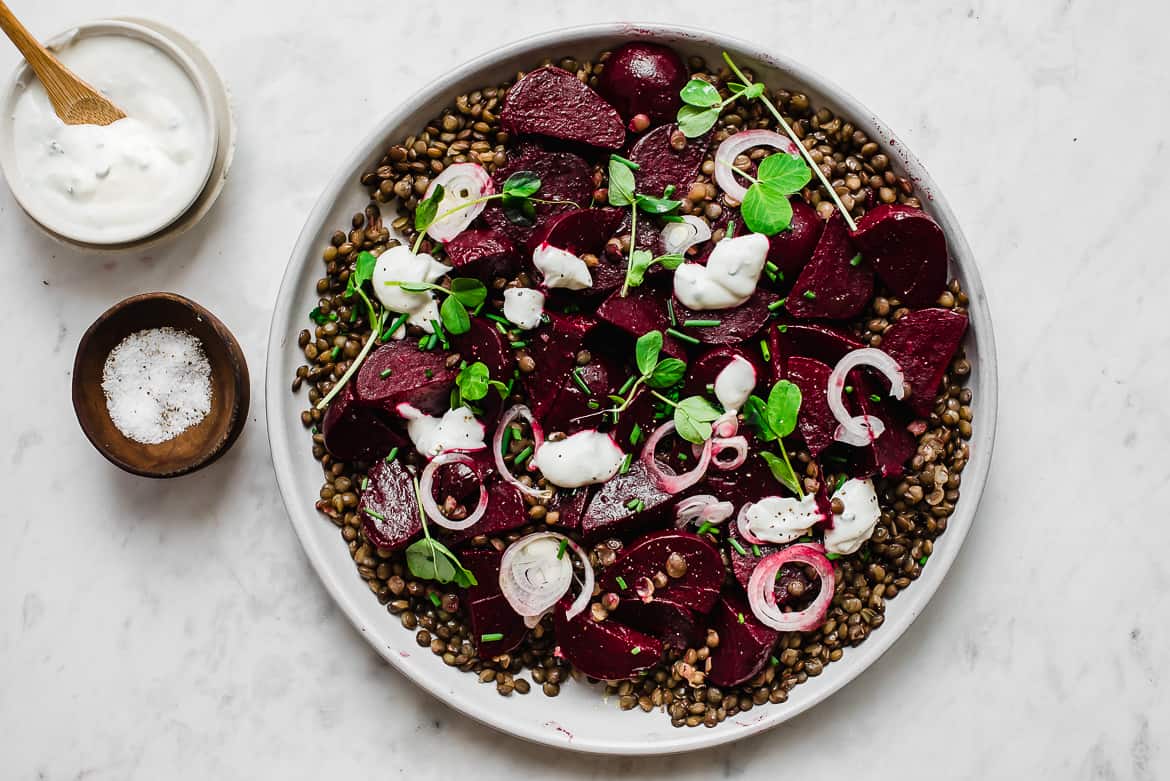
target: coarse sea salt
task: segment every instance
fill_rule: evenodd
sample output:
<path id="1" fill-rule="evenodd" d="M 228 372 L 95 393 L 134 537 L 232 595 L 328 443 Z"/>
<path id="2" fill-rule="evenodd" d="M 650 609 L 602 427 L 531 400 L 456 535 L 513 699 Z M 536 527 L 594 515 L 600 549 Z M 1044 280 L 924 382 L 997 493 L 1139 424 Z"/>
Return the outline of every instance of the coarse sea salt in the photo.
<path id="1" fill-rule="evenodd" d="M 172 439 L 201 421 L 210 412 L 212 395 L 210 365 L 198 338 L 184 331 L 169 327 L 137 331 L 124 339 L 111 351 L 104 364 L 102 385 L 111 419 L 122 434 L 135 441 L 146 444 L 158 444 Z"/>

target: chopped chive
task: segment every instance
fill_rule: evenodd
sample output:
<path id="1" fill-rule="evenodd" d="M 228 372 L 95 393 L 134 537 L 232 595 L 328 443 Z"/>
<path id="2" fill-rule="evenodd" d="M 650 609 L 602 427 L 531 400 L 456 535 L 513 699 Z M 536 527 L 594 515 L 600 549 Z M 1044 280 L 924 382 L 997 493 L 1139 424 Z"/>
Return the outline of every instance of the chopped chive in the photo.
<path id="1" fill-rule="evenodd" d="M 341 353 L 341 347 L 335 346 L 331 352 L 331 360 L 336 361 L 340 357 Z"/>
<path id="2" fill-rule="evenodd" d="M 614 579 L 621 590 L 625 590 L 629 587 L 623 577 L 618 576 Z"/>
<path id="3" fill-rule="evenodd" d="M 768 281 L 776 282 L 776 274 L 766 268 L 763 273 L 770 280 Z"/>
<path id="4" fill-rule="evenodd" d="M 627 380 L 619 390 L 618 392 L 620 396 L 625 396 L 636 381 L 636 377 L 630 376 Z"/>
<path id="5" fill-rule="evenodd" d="M 673 298 L 667 298 L 666 302 L 666 306 L 670 322 L 672 326 L 677 326 L 677 321 L 673 305 Z"/>
<path id="6" fill-rule="evenodd" d="M 782 324 L 778 326 L 778 329 L 780 333 L 786 333 L 788 329 L 787 325 Z"/>
<path id="7" fill-rule="evenodd" d="M 697 534 L 702 535 L 707 533 L 711 531 L 714 527 L 710 522 L 704 521 L 697 530 Z"/>
<path id="8" fill-rule="evenodd" d="M 667 328 L 666 333 L 682 341 L 696 345 L 700 343 L 699 339 L 679 331 L 674 328 Z"/>
<path id="9" fill-rule="evenodd" d="M 773 312 L 777 311 L 782 308 L 786 302 L 786 298 L 781 298 L 767 305 L 767 309 Z"/>
<path id="10" fill-rule="evenodd" d="M 314 425 L 310 430 L 311 434 L 315 435 L 319 433 L 319 431 L 318 427 Z"/>
<path id="11" fill-rule="evenodd" d="M 444 349 L 449 349 L 450 347 L 446 332 L 439 320 L 431 320 L 432 325 L 435 330 L 435 335 L 442 342 Z"/>
<path id="12" fill-rule="evenodd" d="M 634 498 L 628 501 L 624 506 L 628 509 L 637 511 L 643 508 L 638 506 L 641 505 L 644 507 L 642 500 Z"/>
<path id="13" fill-rule="evenodd" d="M 394 333 L 406 323 L 409 317 L 407 314 L 400 314 L 381 335 L 381 341 L 385 341 L 391 338 Z"/>
<path id="14" fill-rule="evenodd" d="M 758 545 L 759 544 L 752 544 L 752 551 L 754 556 L 758 557 L 762 556 L 762 552 Z"/>
<path id="15" fill-rule="evenodd" d="M 802 294 L 805 299 L 812 300 L 816 299 L 816 295 L 815 291 L 809 290 L 805 290 Z"/>
<path id="16" fill-rule="evenodd" d="M 676 457 L 680 462 L 684 462 L 687 460 L 687 456 L 685 452 L 679 452 Z"/>
<path id="17" fill-rule="evenodd" d="M 505 427 L 502 437 L 501 444 L 501 453 L 506 455 L 513 437 L 513 429 L 511 425 Z"/>
<path id="18" fill-rule="evenodd" d="M 571 377 L 575 384 L 587 395 L 592 395 L 592 391 L 580 373 L 580 367 L 575 367 L 571 372 Z"/>
<path id="19" fill-rule="evenodd" d="M 729 221 L 725 230 L 725 238 L 732 238 L 735 234 L 736 228 L 736 224 L 735 220 L 729 220 Z"/>
<path id="20" fill-rule="evenodd" d="M 327 318 L 331 321 L 339 321 L 339 314 L 335 311 L 330 311 Z"/>
<path id="21" fill-rule="evenodd" d="M 390 377 L 392 373 L 392 369 L 388 368 L 379 373 L 380 378 L 384 379 Z"/>
<path id="22" fill-rule="evenodd" d="M 764 265 L 768 270 L 774 274 L 777 274 L 779 271 L 779 267 L 773 262 L 769 261 Z"/>
<path id="23" fill-rule="evenodd" d="M 670 199 L 674 194 L 678 190 L 674 184 L 668 184 L 664 189 L 663 194 L 663 198 Z"/>
<path id="24" fill-rule="evenodd" d="M 492 313 L 488 313 L 485 317 L 490 320 L 502 324 L 506 327 L 510 326 L 511 323 L 505 318 L 499 315 Z"/>
<path id="25" fill-rule="evenodd" d="M 846 385 L 844 388 L 845 393 L 849 394 L 853 393 L 854 389 L 852 385 Z"/>
<path id="26" fill-rule="evenodd" d="M 426 379 L 433 379 L 434 374 L 432 369 L 426 369 L 425 371 L 425 375 Z"/>
<path id="27" fill-rule="evenodd" d="M 881 401 L 881 397 L 879 395 L 875 394 L 870 394 L 869 398 L 871 402 L 877 403 Z"/>
<path id="28" fill-rule="evenodd" d="M 390 463 L 394 461 L 398 453 L 399 449 L 398 447 L 393 447 L 390 451 L 385 458 L 385 462 Z"/>
<path id="29" fill-rule="evenodd" d="M 351 314 L 349 318 L 349 322 L 351 323 L 355 322 L 358 318 L 358 310 L 355 308 L 351 310 Z"/>
<path id="30" fill-rule="evenodd" d="M 642 432 L 640 425 L 641 424 L 635 423 L 629 435 L 629 441 L 632 446 L 637 446 L 641 440 Z"/>
<path id="31" fill-rule="evenodd" d="M 517 341 L 513 341 L 509 343 L 512 349 L 521 349 L 527 346 L 527 342 L 522 340 Z"/>
<path id="32" fill-rule="evenodd" d="M 498 641 L 503 639 L 503 634 L 497 632 L 495 633 L 489 633 L 481 634 L 480 638 L 481 642 L 493 642 Z"/>
<path id="33" fill-rule="evenodd" d="M 744 624 L 745 622 L 745 618 L 744 613 L 741 612 L 737 613 L 737 620 L 739 624 Z"/>
<path id="34" fill-rule="evenodd" d="M 729 541 L 730 545 L 735 549 L 737 553 L 744 556 L 748 555 L 746 550 L 738 540 L 731 538 Z"/>
<path id="35" fill-rule="evenodd" d="M 360 486 L 362 491 L 367 490 L 370 481 L 368 477 L 363 477 Z"/>
<path id="36" fill-rule="evenodd" d="M 835 560 L 841 558 L 840 554 L 830 552 L 825 554 L 827 559 L 831 560 Z"/>
<path id="37" fill-rule="evenodd" d="M 772 666 L 777 666 L 781 665 L 779 660 L 776 656 L 772 655 L 770 658 L 770 662 Z"/>
<path id="38" fill-rule="evenodd" d="M 851 266 L 855 267 L 859 265 L 862 258 L 860 252 L 851 258 L 849 262 Z"/>
<path id="39" fill-rule="evenodd" d="M 370 509 L 365 509 L 364 513 L 377 520 L 385 521 L 385 516 L 378 512 L 374 510 Z"/>
<path id="40" fill-rule="evenodd" d="M 566 550 L 568 545 L 568 540 L 564 538 L 560 541 L 558 549 L 557 558 L 559 560 L 563 559 Z"/>
<path id="41" fill-rule="evenodd" d="M 640 169 L 640 165 L 631 160 L 620 155 L 611 153 L 610 159 L 618 161 L 632 170 L 636 171 Z"/>
<path id="42" fill-rule="evenodd" d="M 683 322 L 684 327 L 713 327 L 718 326 L 722 323 L 720 320 L 712 319 L 690 319 Z"/>
<path id="43" fill-rule="evenodd" d="M 629 473 L 628 472 L 632 463 L 633 455 L 632 453 L 628 453 L 624 458 L 618 473 L 623 474 Z"/>
<path id="44" fill-rule="evenodd" d="M 766 340 L 761 339 L 759 344 L 761 353 L 765 361 L 771 360 L 771 354 L 767 344 Z"/>
<path id="45" fill-rule="evenodd" d="M 642 650 L 640 646 L 633 646 L 630 651 L 631 655 L 636 655 L 640 654 Z"/>
<path id="46" fill-rule="evenodd" d="M 431 592 L 428 596 L 433 605 L 437 607 L 441 607 L 441 599 L 436 592 Z"/>
<path id="47" fill-rule="evenodd" d="M 504 325 L 499 322 L 495 324 L 496 329 L 503 335 L 508 336 L 508 328 Z"/>
<path id="48" fill-rule="evenodd" d="M 527 446 L 516 455 L 513 460 L 515 465 L 522 465 L 532 455 L 533 449 L 531 446 Z"/>
<path id="49" fill-rule="evenodd" d="M 589 399 L 586 403 L 587 407 L 593 410 L 598 410 L 601 406 L 599 402 L 594 399 Z"/>
<path id="50" fill-rule="evenodd" d="M 625 398 L 619 395 L 609 395 L 608 399 L 616 404 L 620 405 L 624 405 L 626 400 Z"/>
<path id="51" fill-rule="evenodd" d="M 920 565 L 920 566 L 924 566 L 926 564 L 928 557 L 924 555 L 924 556 L 920 557 L 918 561 Z"/>

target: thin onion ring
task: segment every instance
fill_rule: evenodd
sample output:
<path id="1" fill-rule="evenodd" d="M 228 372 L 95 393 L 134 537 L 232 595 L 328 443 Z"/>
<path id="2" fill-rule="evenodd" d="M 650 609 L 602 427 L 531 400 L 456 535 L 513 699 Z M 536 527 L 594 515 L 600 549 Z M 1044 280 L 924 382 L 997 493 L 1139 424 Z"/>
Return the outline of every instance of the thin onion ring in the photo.
<path id="1" fill-rule="evenodd" d="M 489 501 L 488 491 L 481 481 L 479 487 L 480 493 L 476 508 L 466 518 L 459 520 L 451 519 L 444 515 L 433 498 L 434 478 L 439 468 L 448 464 L 460 464 L 468 467 L 475 471 L 476 462 L 465 453 L 457 451 L 447 451 L 436 456 L 427 463 L 420 476 L 420 497 L 423 510 L 431 521 L 444 528 L 455 531 L 467 529 L 479 521 L 485 514 Z"/>
<path id="2" fill-rule="evenodd" d="M 869 366 L 881 372 L 890 381 L 890 395 L 896 399 L 903 399 L 905 390 L 904 377 L 900 367 L 895 360 L 886 353 L 876 348 L 860 348 L 851 351 L 841 358 L 832 371 L 828 381 L 827 395 L 830 409 L 839 423 L 834 437 L 837 441 L 856 446 L 868 445 L 884 433 L 885 425 L 880 419 L 869 415 L 851 416 L 844 403 L 843 395 L 848 373 L 858 366 Z"/>
<path id="3" fill-rule="evenodd" d="M 703 445 L 697 465 L 688 472 L 678 475 L 656 459 L 656 449 L 659 442 L 676 428 L 673 421 L 666 421 L 648 438 L 641 455 L 641 459 L 658 489 L 671 494 L 677 494 L 696 484 L 706 473 L 711 461 L 712 442 L 709 438 Z"/>
<path id="4" fill-rule="evenodd" d="M 742 202 L 748 189 L 738 181 L 734 164 L 736 157 L 755 147 L 769 147 L 799 158 L 799 153 L 794 143 L 788 138 L 772 131 L 764 130 L 749 130 L 733 134 L 720 144 L 715 154 L 715 181 L 728 197 Z"/>
<path id="5" fill-rule="evenodd" d="M 568 563 L 568 573 L 563 590 L 555 587 L 553 591 L 542 594 L 527 588 L 515 577 L 515 560 L 532 543 L 542 539 L 555 539 L 566 544 L 580 560 L 585 571 L 579 594 L 566 610 L 566 618 L 571 619 L 583 611 L 592 597 L 595 581 L 594 573 L 587 554 L 576 542 L 562 534 L 551 532 L 538 532 L 521 538 L 510 545 L 505 551 L 500 564 L 499 584 L 503 595 L 513 609 L 525 619 L 525 624 L 530 628 L 534 627 L 547 612 L 561 599 L 571 586 L 573 575 L 572 565 Z"/>
<path id="6" fill-rule="evenodd" d="M 731 437 L 716 437 L 711 440 L 712 447 L 711 464 L 719 469 L 726 471 L 737 469 L 745 463 L 748 455 L 748 443 L 743 435 Z M 721 460 L 718 455 L 727 449 L 735 452 L 735 457 L 729 460 Z"/>
<path id="7" fill-rule="evenodd" d="M 685 498 L 676 505 L 675 512 L 675 527 L 681 529 L 697 521 L 717 525 L 722 523 L 734 513 L 734 506 L 731 502 L 718 500 L 714 495 L 706 494 L 701 494 Z"/>
<path id="8" fill-rule="evenodd" d="M 823 547 L 818 544 L 797 544 L 765 556 L 752 571 L 747 587 L 748 601 L 755 616 L 764 624 L 779 631 L 810 631 L 818 628 L 824 623 L 835 592 L 836 577 L 832 562 L 825 557 Z M 802 610 L 785 613 L 776 605 L 775 582 L 781 567 L 790 562 L 811 565 L 820 577 L 820 591 L 810 605 Z"/>
<path id="9" fill-rule="evenodd" d="M 661 232 L 664 254 L 677 254 L 684 255 L 692 247 L 710 239 L 712 235 L 711 227 L 702 219 L 693 215 L 686 215 L 681 217 L 681 222 L 672 222 L 665 225 Z"/>
<path id="10" fill-rule="evenodd" d="M 540 499 L 546 499 L 552 497 L 552 491 L 545 489 L 540 489 L 526 485 L 517 479 L 510 471 L 504 459 L 502 448 L 504 432 L 507 427 L 518 418 L 525 420 L 531 427 L 533 438 L 533 450 L 534 454 L 543 445 L 544 437 L 542 428 L 530 411 L 526 406 L 517 404 L 504 413 L 493 436 L 492 447 L 494 462 L 497 470 L 505 481 L 512 485 L 525 494 Z"/>
<path id="11" fill-rule="evenodd" d="M 442 185 L 445 191 L 436 214 L 441 215 L 461 204 L 494 194 L 496 190 L 494 181 L 481 165 L 474 163 L 456 163 L 447 167 L 431 181 L 423 198 L 430 198 L 437 186 Z M 486 203 L 482 202 L 462 208 L 432 223 L 426 230 L 427 234 L 437 241 L 448 242 L 467 229 L 485 208 Z M 469 197 L 465 199 L 458 195 L 457 189 L 468 189 Z M 443 205 L 450 195 L 456 199 L 455 204 L 448 206 Z"/>
<path id="12" fill-rule="evenodd" d="M 746 502 L 740 509 L 736 518 L 736 526 L 738 531 L 745 541 L 753 545 L 768 544 L 766 541 L 758 537 L 751 532 L 749 528 L 749 520 L 746 515 L 753 505 L 753 502 Z"/>

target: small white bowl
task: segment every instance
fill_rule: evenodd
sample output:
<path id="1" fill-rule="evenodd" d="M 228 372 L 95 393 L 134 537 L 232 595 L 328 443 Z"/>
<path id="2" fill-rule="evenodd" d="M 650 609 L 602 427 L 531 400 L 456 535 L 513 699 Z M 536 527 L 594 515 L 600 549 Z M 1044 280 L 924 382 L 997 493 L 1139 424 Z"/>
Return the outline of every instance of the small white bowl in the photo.
<path id="1" fill-rule="evenodd" d="M 14 197 L 28 216 L 43 230 L 53 238 L 81 249 L 94 250 L 138 248 L 145 244 L 178 235 L 170 231 L 198 206 L 215 181 L 221 187 L 224 171 L 216 178 L 215 173 L 221 162 L 221 149 L 224 145 L 222 113 L 228 113 L 229 147 L 234 140 L 224 87 L 206 60 L 190 42 L 167 28 L 143 20 L 105 19 L 80 24 L 46 41 L 47 48 L 59 51 L 83 39 L 114 36 L 124 36 L 148 43 L 174 61 L 190 80 L 199 97 L 210 147 L 205 168 L 199 174 L 197 187 L 193 187 L 189 198 L 171 213 L 164 214 L 148 226 L 107 238 L 84 234 L 62 224 L 34 193 L 21 172 L 16 157 L 13 118 L 16 103 L 23 91 L 36 77 L 25 62 L 21 62 L 5 87 L 0 104 L 0 164 Z"/>

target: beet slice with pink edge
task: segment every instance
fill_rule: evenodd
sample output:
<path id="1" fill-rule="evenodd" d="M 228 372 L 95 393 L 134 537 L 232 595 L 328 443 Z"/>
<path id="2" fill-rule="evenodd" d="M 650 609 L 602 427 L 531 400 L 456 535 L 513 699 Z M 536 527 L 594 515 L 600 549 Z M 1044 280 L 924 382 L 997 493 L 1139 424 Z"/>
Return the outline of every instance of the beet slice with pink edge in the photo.
<path id="1" fill-rule="evenodd" d="M 645 466 L 636 457 L 625 474 L 619 474 L 599 487 L 592 495 L 582 516 L 580 529 L 582 534 L 589 539 L 596 539 L 607 536 L 629 536 L 668 519 L 674 496 L 656 488 Z"/>
<path id="2" fill-rule="evenodd" d="M 720 345 L 709 349 L 700 356 L 689 363 L 684 380 L 684 396 L 699 394 L 710 396 L 708 386 L 713 385 L 721 371 L 727 367 L 732 361 L 738 358 L 748 361 L 755 371 L 758 385 L 768 382 L 768 373 L 766 365 L 756 351 L 750 351 L 738 346 Z"/>
<path id="3" fill-rule="evenodd" d="M 507 92 L 499 116 L 500 125 L 510 133 L 540 135 L 561 140 L 581 143 L 605 149 L 618 149 L 625 143 L 625 130 L 619 113 L 595 91 L 568 71 L 549 65 L 530 72 L 516 82 Z"/>
<path id="4" fill-rule="evenodd" d="M 494 172 L 493 179 L 498 191 L 502 191 L 504 183 L 512 174 L 522 171 L 531 171 L 542 181 L 536 197 L 549 201 L 565 201 L 570 203 L 538 203 L 534 205 L 536 218 L 534 223 L 513 222 L 498 199 L 488 202 L 480 218 L 485 224 L 509 237 L 517 247 L 526 247 L 535 229 L 553 215 L 567 212 L 588 204 L 594 189 L 592 167 L 581 157 L 570 152 L 548 150 L 537 142 L 519 142 L 504 164 Z"/>
<path id="5" fill-rule="evenodd" d="M 622 598 L 639 596 L 636 591 L 646 578 L 652 581 L 658 572 L 667 572 L 667 559 L 676 552 L 687 564 L 682 577 L 671 578 L 665 587 L 654 589 L 653 596 L 666 598 L 699 613 L 707 613 L 716 601 L 725 575 L 722 558 L 717 548 L 699 535 L 687 531 L 670 529 L 651 533 L 636 540 L 621 550 L 615 562 L 606 569 L 599 581 L 602 591 L 614 591 Z"/>
<path id="6" fill-rule="evenodd" d="M 514 243 L 505 233 L 491 229 L 476 229 L 463 231 L 444 245 L 447 263 L 455 268 L 451 276 L 470 276 L 490 281 L 492 277 L 500 276 L 509 277 L 514 274 L 519 265 L 520 256 Z"/>
<path id="7" fill-rule="evenodd" d="M 835 435 L 838 423 L 828 404 L 827 391 L 831 368 L 820 361 L 800 356 L 791 356 L 785 363 L 785 377 L 801 390 L 802 402 L 797 419 L 797 430 L 814 459 L 835 442 Z"/>
<path id="8" fill-rule="evenodd" d="M 557 399 L 563 382 L 576 364 L 576 355 L 583 345 L 585 338 L 598 323 L 594 318 L 584 315 L 567 315 L 548 312 L 549 322 L 531 333 L 529 337 L 529 353 L 537 366 L 533 372 L 523 376 L 521 382 L 529 398 L 531 411 L 541 421 Z"/>
<path id="9" fill-rule="evenodd" d="M 520 645 L 527 633 L 523 618 L 516 613 L 501 593 L 496 595 L 470 601 L 467 606 L 473 643 L 480 658 L 487 659 L 512 651 Z M 500 634 L 498 639 L 484 640 L 485 635 L 490 638 Z"/>
<path id="10" fill-rule="evenodd" d="M 675 124 L 659 126 L 647 133 L 634 144 L 628 158 L 640 167 L 634 173 L 638 193 L 658 197 L 663 196 L 667 187 L 673 186 L 675 190 L 671 197 L 677 199 L 684 198 L 698 176 L 710 145 L 711 132 L 689 139 L 681 150 L 675 150 L 671 144 L 671 137 L 678 128 Z"/>
<path id="11" fill-rule="evenodd" d="M 655 593 L 648 602 L 636 597 L 622 599 L 615 611 L 611 611 L 610 615 L 616 620 L 646 634 L 656 637 L 667 647 L 683 650 L 699 642 L 703 627 L 698 624 L 692 611 L 684 605 Z"/>
<path id="12" fill-rule="evenodd" d="M 412 473 L 396 460 L 392 461 L 379 460 L 370 469 L 367 475 L 369 482 L 366 488 L 362 491 L 358 507 L 364 533 L 368 541 L 379 549 L 396 550 L 403 548 L 415 537 L 421 533 L 421 523 Z"/>
<path id="13" fill-rule="evenodd" d="M 775 359 L 782 363 L 789 357 L 794 355 L 815 359 L 830 366 L 835 366 L 847 353 L 865 346 L 845 332 L 823 324 L 794 321 L 782 321 L 771 326 L 769 338 L 770 349 Z"/>
<path id="14" fill-rule="evenodd" d="M 749 680 L 761 672 L 769 661 L 776 641 L 780 633 L 760 622 L 752 612 L 746 600 L 728 588 L 720 596 L 711 617 L 712 627 L 719 635 L 720 644 L 710 652 L 711 665 L 707 673 L 707 679 L 716 685 L 725 687 L 736 686 Z"/>
<path id="15" fill-rule="evenodd" d="M 582 518 L 592 490 L 588 487 L 573 489 L 560 488 L 548 506 L 548 512 L 558 512 L 556 527 L 571 530 L 575 530 L 580 528 Z"/>
<path id="16" fill-rule="evenodd" d="M 394 447 L 402 447 L 409 444 L 409 440 L 382 420 L 377 410 L 359 403 L 354 394 L 352 385 L 347 384 L 331 402 L 324 415 L 321 427 L 325 447 L 334 458 L 345 461 L 378 459 L 385 455 Z"/>
<path id="17" fill-rule="evenodd" d="M 664 285 L 645 284 L 629 290 L 627 296 L 622 297 L 619 290 L 611 294 L 596 310 L 597 317 L 615 326 L 635 338 L 655 329 L 664 333 L 663 356 L 685 358 L 686 352 L 682 344 L 673 337 L 665 334 L 666 329 L 672 327 L 665 305 L 666 296 L 672 295 Z"/>
<path id="18" fill-rule="evenodd" d="M 745 590 L 752 572 L 761 560 L 766 556 L 780 549 L 778 545 L 764 544 L 754 544 L 747 541 L 740 532 L 734 516 L 724 523 L 728 542 L 726 550 L 731 567 L 732 576 Z M 759 493 L 754 496 L 755 500 L 770 495 L 781 495 L 787 493 L 786 489 L 780 489 L 779 483 L 775 483 L 777 490 L 770 493 Z M 744 552 L 742 553 L 730 542 L 734 540 Z"/>
<path id="19" fill-rule="evenodd" d="M 404 339 L 389 342 L 373 350 L 360 368 L 353 383 L 356 398 L 363 404 L 376 407 L 396 416 L 398 404 L 408 403 L 428 414 L 439 415 L 448 409 L 450 391 L 454 385 L 457 372 L 446 366 L 447 354 L 441 351 L 422 351 L 415 340 Z"/>
<path id="20" fill-rule="evenodd" d="M 680 91 L 688 81 L 688 69 L 680 56 L 671 48 L 658 44 L 637 41 L 625 44 L 612 52 L 606 61 L 598 81 L 598 91 L 617 111 L 626 122 L 638 114 L 643 114 L 654 124 L 672 121 L 681 105 Z"/>
<path id="21" fill-rule="evenodd" d="M 880 348 L 897 362 L 911 391 L 907 402 L 919 416 L 928 416 L 934 408 L 935 399 L 945 374 L 960 345 L 968 324 L 966 315 L 939 308 L 932 308 L 911 312 L 897 320 L 883 333 Z"/>
<path id="22" fill-rule="evenodd" d="M 848 319 L 858 316 L 865 309 L 874 294 L 873 273 L 864 260 L 858 258 L 858 253 L 851 240 L 843 216 L 836 211 L 825 225 L 812 256 L 797 278 L 789 294 L 785 308 L 791 316 L 801 319 L 817 318 Z"/>
<path id="23" fill-rule="evenodd" d="M 582 673 L 593 678 L 603 680 L 619 680 L 631 678 L 656 665 L 662 659 L 663 647 L 659 640 L 610 618 L 600 622 L 594 621 L 588 608 L 571 619 L 566 619 L 566 610 L 571 602 L 565 598 L 553 609 L 555 634 L 560 654 Z"/>
<path id="24" fill-rule="evenodd" d="M 624 258 L 614 259 L 607 256 L 605 252 L 606 243 L 622 222 L 625 215 L 623 211 L 614 207 L 579 209 L 551 217 L 534 232 L 529 242 L 530 250 L 544 244 L 563 249 L 577 256 L 592 254 L 600 260 L 599 264 L 589 270 L 593 283 L 589 291 L 579 292 L 609 292 L 619 287 L 624 282 L 626 265 Z"/>
<path id="25" fill-rule="evenodd" d="M 768 321 L 771 313 L 768 307 L 780 298 L 777 294 L 762 288 L 758 288 L 745 303 L 733 308 L 711 311 L 697 311 L 689 309 L 676 299 L 673 303 L 677 321 L 683 326 L 681 330 L 706 344 L 728 345 L 741 343 L 754 337 Z M 686 327 L 685 322 L 689 320 L 719 321 L 717 325 Z"/>
<path id="26" fill-rule="evenodd" d="M 787 229 L 769 237 L 769 248 L 767 260 L 775 264 L 784 276 L 784 280 L 778 280 L 777 287 L 785 289 L 793 284 L 800 272 L 811 259 L 826 223 L 817 215 L 815 210 L 799 197 L 792 197 L 790 201 L 793 213 L 791 222 Z"/>
<path id="27" fill-rule="evenodd" d="M 945 236 L 940 226 L 924 210 L 899 204 L 881 204 L 859 219 L 852 238 L 880 279 L 904 305 L 915 307 L 929 306 L 935 303 L 946 286 L 948 253 Z"/>
<path id="28" fill-rule="evenodd" d="M 872 441 L 868 448 L 873 472 L 885 477 L 902 475 L 906 463 L 917 452 L 917 442 L 906 427 L 910 421 L 894 400 L 884 396 L 884 391 L 878 383 L 870 379 L 868 375 L 856 370 L 849 374 L 849 379 L 855 389 L 855 394 L 847 394 L 853 399 L 861 414 L 872 416 L 882 421 L 886 428 L 881 435 Z"/>
<path id="29" fill-rule="evenodd" d="M 469 528 L 457 531 L 443 531 L 444 535 L 453 542 L 461 542 L 480 535 L 496 535 L 519 528 L 530 522 L 521 492 L 514 486 L 504 481 L 492 481 L 488 489 L 489 501 L 483 517 Z M 473 498 L 468 498 L 464 503 L 470 500 L 472 508 L 478 497 L 478 485 Z"/>

